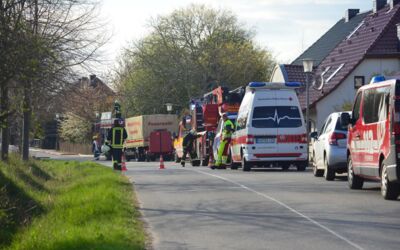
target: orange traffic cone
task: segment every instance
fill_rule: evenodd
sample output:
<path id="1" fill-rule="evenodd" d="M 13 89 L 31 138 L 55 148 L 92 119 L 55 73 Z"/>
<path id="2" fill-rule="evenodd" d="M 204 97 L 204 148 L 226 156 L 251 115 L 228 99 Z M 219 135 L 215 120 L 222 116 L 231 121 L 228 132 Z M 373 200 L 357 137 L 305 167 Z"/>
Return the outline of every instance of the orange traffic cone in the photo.
<path id="1" fill-rule="evenodd" d="M 123 152 L 121 159 L 122 170 L 121 168 L 122 171 L 127 171 L 126 162 L 125 154 Z"/>
<path id="2" fill-rule="evenodd" d="M 164 156 L 160 155 L 160 164 L 159 169 L 165 169 L 163 157 Z"/>

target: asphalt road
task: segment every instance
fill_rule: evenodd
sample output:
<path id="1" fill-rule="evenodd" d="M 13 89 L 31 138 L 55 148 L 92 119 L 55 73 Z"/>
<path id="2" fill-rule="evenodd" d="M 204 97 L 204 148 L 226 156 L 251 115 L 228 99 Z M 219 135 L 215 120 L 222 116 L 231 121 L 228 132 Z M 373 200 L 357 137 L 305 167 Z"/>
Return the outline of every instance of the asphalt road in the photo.
<path id="1" fill-rule="evenodd" d="M 166 169 L 160 171 L 158 163 L 143 163 L 129 162 L 126 174 L 134 184 L 145 220 L 149 227 L 154 249 L 313 249 L 400 249 L 400 201 L 386 201 L 380 196 L 379 183 L 367 183 L 363 190 L 348 190 L 345 175 L 329 183 L 322 178 L 315 178 L 310 170 L 305 172 L 272 170 L 259 170 L 246 173 L 239 170 L 213 170 L 203 167 L 182 167 L 174 163 L 166 163 Z M 58 156 L 58 159 L 88 160 L 88 157 Z M 110 166 L 110 162 L 99 161 L 99 163 Z"/>

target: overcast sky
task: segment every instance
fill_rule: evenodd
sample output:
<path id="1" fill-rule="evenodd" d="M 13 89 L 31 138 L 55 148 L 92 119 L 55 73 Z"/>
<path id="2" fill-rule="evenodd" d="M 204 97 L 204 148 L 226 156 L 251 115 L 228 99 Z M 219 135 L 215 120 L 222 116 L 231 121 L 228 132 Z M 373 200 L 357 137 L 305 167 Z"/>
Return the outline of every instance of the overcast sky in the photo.
<path id="1" fill-rule="evenodd" d="M 255 29 L 256 33 L 255 42 L 263 47 L 269 48 L 280 62 L 289 63 L 313 43 L 340 19 L 344 16 L 345 10 L 351 8 L 359 8 L 362 12 L 372 9 L 372 0 L 173 0 L 102 0 L 102 15 L 109 22 L 109 26 L 113 33 L 111 41 L 104 49 L 109 62 L 109 66 L 113 65 L 122 48 L 127 46 L 129 42 L 139 39 L 147 34 L 149 30 L 147 24 L 150 18 L 170 13 L 175 9 L 185 7 L 192 3 L 197 4 L 205 4 L 211 7 L 228 9 L 238 16 L 240 22 L 244 23 L 247 27 Z"/>

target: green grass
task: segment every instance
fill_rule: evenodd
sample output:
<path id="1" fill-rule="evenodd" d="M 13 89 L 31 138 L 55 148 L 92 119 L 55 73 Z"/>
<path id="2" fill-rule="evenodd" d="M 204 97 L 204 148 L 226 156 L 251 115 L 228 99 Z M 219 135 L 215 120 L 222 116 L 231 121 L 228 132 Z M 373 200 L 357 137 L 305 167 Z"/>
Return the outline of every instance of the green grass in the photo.
<path id="1" fill-rule="evenodd" d="M 24 163 L 13 157 L 8 164 L 0 163 L 0 248 L 9 249 L 113 249 L 145 249 L 145 235 L 142 223 L 138 220 L 139 214 L 135 207 L 132 186 L 125 177 L 107 168 L 90 162 L 32 161 Z"/>

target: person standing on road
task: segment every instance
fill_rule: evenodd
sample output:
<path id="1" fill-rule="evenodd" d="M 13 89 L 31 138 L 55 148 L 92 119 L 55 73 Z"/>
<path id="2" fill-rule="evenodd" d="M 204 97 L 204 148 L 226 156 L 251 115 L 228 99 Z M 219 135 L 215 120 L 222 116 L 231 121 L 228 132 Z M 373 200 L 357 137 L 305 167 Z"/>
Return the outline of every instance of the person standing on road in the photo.
<path id="1" fill-rule="evenodd" d="M 122 170 L 121 161 L 122 163 L 122 156 L 123 144 L 127 137 L 127 133 L 123 125 L 123 120 L 121 119 L 115 119 L 113 128 L 109 131 L 107 138 L 111 143 L 111 150 L 113 165 L 114 170 Z"/>
<path id="2" fill-rule="evenodd" d="M 192 129 L 186 136 L 184 136 L 182 144 L 183 150 L 183 157 L 182 155 L 181 163 L 182 167 L 185 167 L 185 164 L 186 156 L 189 152 L 189 156 L 191 156 L 193 149 L 193 143 L 197 136 L 196 130 Z"/>
<path id="3" fill-rule="evenodd" d="M 93 154 L 94 156 L 94 160 L 99 160 L 100 156 L 100 152 L 99 145 L 97 140 L 98 138 L 97 136 L 93 136 L 92 149 Z"/>
<path id="4" fill-rule="evenodd" d="M 234 132 L 234 126 L 232 122 L 228 117 L 228 116 L 225 112 L 222 116 L 224 122 L 223 127 L 221 141 L 218 150 L 218 158 L 217 158 L 215 166 L 218 168 L 223 166 L 227 164 L 228 152 L 229 147 L 231 140 L 232 133 Z"/>

